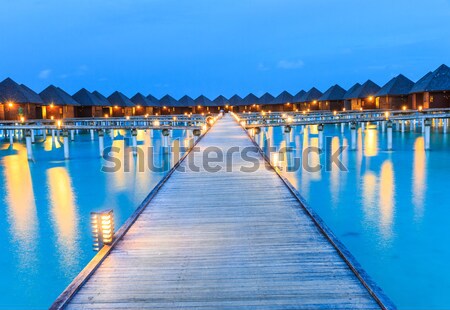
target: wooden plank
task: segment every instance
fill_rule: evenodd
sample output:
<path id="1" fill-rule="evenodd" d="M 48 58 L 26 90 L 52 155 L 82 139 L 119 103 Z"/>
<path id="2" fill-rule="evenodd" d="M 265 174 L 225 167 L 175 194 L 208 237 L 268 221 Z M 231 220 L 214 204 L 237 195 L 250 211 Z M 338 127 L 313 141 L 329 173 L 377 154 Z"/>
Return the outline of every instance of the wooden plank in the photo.
<path id="1" fill-rule="evenodd" d="M 251 173 L 239 171 L 239 167 L 246 164 L 236 153 L 233 157 L 233 163 L 223 170 L 214 173 L 205 171 L 203 154 L 207 147 L 213 146 L 225 151 L 233 147 L 249 147 L 253 144 L 242 129 L 228 116 L 217 123 L 197 145 L 200 151 L 192 153 L 180 164 L 181 169 L 188 167 L 190 162 L 200 166 L 200 172 L 176 170 L 158 189 L 122 235 L 99 264 L 83 281 L 67 303 L 58 303 L 59 307 L 64 306 L 68 309 L 186 309 L 197 308 L 230 309 L 242 308 L 249 309 L 377 309 L 381 307 L 355 273 L 359 271 L 350 267 L 348 262 L 305 208 L 299 208 L 300 204 L 294 193 L 274 171 L 266 168 L 264 158 L 258 154 L 259 169 Z"/>

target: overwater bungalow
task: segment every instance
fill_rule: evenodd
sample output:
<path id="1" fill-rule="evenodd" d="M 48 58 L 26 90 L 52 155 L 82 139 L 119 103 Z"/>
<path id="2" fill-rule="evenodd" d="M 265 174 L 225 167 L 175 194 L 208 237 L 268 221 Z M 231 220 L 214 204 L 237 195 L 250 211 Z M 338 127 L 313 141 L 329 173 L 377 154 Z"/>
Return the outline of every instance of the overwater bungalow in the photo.
<path id="1" fill-rule="evenodd" d="M 314 87 L 313 87 L 303 95 L 300 99 L 300 106 L 302 110 L 319 110 L 320 108 L 318 102 L 319 98 L 323 95 L 321 91 Z"/>
<path id="2" fill-rule="evenodd" d="M 71 97 L 81 105 L 75 108 L 75 117 L 103 117 L 103 104 L 101 100 L 95 95 L 84 88 L 82 88 Z"/>
<path id="3" fill-rule="evenodd" d="M 112 108 L 110 103 L 106 97 L 104 95 L 97 91 L 93 91 L 92 94 L 97 97 L 100 101 L 102 106 L 102 112 L 104 117 L 108 117 L 112 115 Z"/>
<path id="4" fill-rule="evenodd" d="M 347 91 L 343 88 L 337 84 L 333 86 L 332 86 L 320 96 L 318 100 L 319 104 L 319 109 L 321 110 L 340 111 L 344 108 L 344 97 Z"/>
<path id="5" fill-rule="evenodd" d="M 112 115 L 110 116 L 116 117 L 127 116 L 131 116 L 134 114 L 135 104 L 126 96 L 122 93 L 118 91 L 115 91 L 108 97 L 107 98 L 110 103 L 111 106 L 112 104 Z"/>
<path id="6" fill-rule="evenodd" d="M 224 96 L 220 95 L 214 99 L 213 102 L 218 108 L 218 111 L 222 110 L 227 111 L 228 111 L 229 107 L 229 101 Z"/>
<path id="7" fill-rule="evenodd" d="M 134 96 L 129 99 L 135 104 L 134 115 L 150 115 L 154 114 L 154 105 L 151 101 L 151 100 L 146 97 L 142 94 L 138 92 Z"/>
<path id="8" fill-rule="evenodd" d="M 382 88 L 371 80 L 367 80 L 365 83 L 358 87 L 351 93 L 345 96 L 347 100 L 351 100 L 351 110 L 372 109 L 377 109 L 376 103 L 375 96 L 377 92 Z"/>
<path id="9" fill-rule="evenodd" d="M 42 118 L 42 113 L 39 113 L 42 109 L 44 103 L 39 95 L 30 89 L 17 83 L 10 78 L 7 78 L 0 83 L 0 120 L 12 120 L 31 119 Z"/>
<path id="10" fill-rule="evenodd" d="M 256 112 L 260 111 L 259 100 L 259 98 L 252 93 L 250 93 L 242 99 L 242 103 L 239 107 L 239 112 L 244 112 L 242 111 L 251 112 Z"/>
<path id="11" fill-rule="evenodd" d="M 178 101 L 180 112 L 181 113 L 196 113 L 193 111 L 196 111 L 196 104 L 193 98 L 187 95 L 185 95 L 178 100 Z"/>
<path id="12" fill-rule="evenodd" d="M 75 108 L 81 105 L 75 100 L 66 92 L 60 88 L 53 85 L 50 85 L 42 91 L 39 95 L 43 99 L 44 104 L 41 108 L 40 116 L 41 115 L 43 119 L 54 119 L 71 118 L 75 117 Z"/>
<path id="13" fill-rule="evenodd" d="M 411 96 L 412 107 L 417 108 L 422 107 L 423 109 L 444 108 L 450 108 L 450 68 L 443 64 L 434 71 L 425 75 L 413 86 L 410 92 Z"/>
<path id="14" fill-rule="evenodd" d="M 295 109 L 297 111 L 301 110 L 301 105 L 300 101 L 303 96 L 307 92 L 303 90 L 300 90 L 297 94 L 293 96 L 292 102 L 294 106 L 293 109 Z"/>
<path id="15" fill-rule="evenodd" d="M 295 107 L 293 103 L 292 104 L 293 99 L 293 95 L 286 91 L 283 91 L 277 96 L 273 99 L 270 105 L 270 111 L 291 111 L 295 110 Z"/>
<path id="16" fill-rule="evenodd" d="M 243 105 L 243 99 L 238 95 L 236 94 L 229 98 L 230 108 L 230 110 L 233 111 L 237 112 L 239 110 L 238 107 L 242 105 Z"/>
<path id="17" fill-rule="evenodd" d="M 383 109 L 391 109 L 396 110 L 401 109 L 412 108 L 412 96 L 408 96 L 410 92 L 415 83 L 403 75 L 399 73 L 399 75 L 393 78 L 382 87 L 375 95 L 376 99 L 376 108 Z"/>
<path id="18" fill-rule="evenodd" d="M 159 102 L 161 106 L 161 115 L 176 114 L 180 114 L 182 109 L 185 107 L 181 106 L 179 102 L 171 96 L 167 94 L 160 99 L 159 98 Z"/>
<path id="19" fill-rule="evenodd" d="M 272 101 L 276 98 L 274 96 L 267 92 L 266 92 L 258 100 L 261 107 L 261 111 L 271 111 L 271 105 Z"/>
<path id="20" fill-rule="evenodd" d="M 210 99 L 203 95 L 200 95 L 200 96 L 195 99 L 194 98 L 195 104 L 195 111 L 192 112 L 194 113 L 209 113 L 213 111 L 214 104 Z"/>
<path id="21" fill-rule="evenodd" d="M 344 109 L 347 110 L 351 110 L 351 101 L 350 97 L 356 90 L 357 89 L 361 87 L 361 84 L 359 83 L 355 83 L 352 87 L 348 89 L 344 96 Z"/>
<path id="22" fill-rule="evenodd" d="M 150 101 L 153 108 L 153 114 L 161 114 L 162 107 L 158 99 L 152 95 L 150 93 L 146 98 Z"/>

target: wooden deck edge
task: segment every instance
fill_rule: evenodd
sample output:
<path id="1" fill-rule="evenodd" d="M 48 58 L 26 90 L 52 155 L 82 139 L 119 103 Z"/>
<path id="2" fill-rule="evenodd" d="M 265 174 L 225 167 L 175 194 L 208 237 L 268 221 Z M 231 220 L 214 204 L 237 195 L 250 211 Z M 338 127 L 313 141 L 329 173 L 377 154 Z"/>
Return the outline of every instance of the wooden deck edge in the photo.
<path id="1" fill-rule="evenodd" d="M 358 262 L 348 249 L 344 246 L 320 217 L 308 204 L 287 178 L 282 175 L 279 170 L 270 163 L 270 160 L 246 129 L 242 125 L 238 123 L 241 128 L 247 135 L 257 149 L 259 153 L 264 159 L 266 163 L 278 176 L 283 182 L 298 201 L 301 207 L 313 221 L 320 231 L 327 239 L 337 251 L 338 253 L 374 299 L 383 310 L 395 310 L 397 309 L 395 305 L 391 300 L 376 283 L 371 278 Z"/>
<path id="2" fill-rule="evenodd" d="M 58 297 L 49 308 L 49 310 L 56 310 L 63 309 L 73 297 L 89 279 L 95 272 L 117 244 L 131 227 L 150 202 L 180 165 L 202 139 L 209 131 L 213 127 L 209 127 L 205 133 L 200 136 L 194 144 L 180 159 L 158 183 L 150 192 L 140 205 L 137 208 L 133 213 L 117 231 L 114 235 L 114 242 L 109 246 L 105 245 L 91 260 Z"/>

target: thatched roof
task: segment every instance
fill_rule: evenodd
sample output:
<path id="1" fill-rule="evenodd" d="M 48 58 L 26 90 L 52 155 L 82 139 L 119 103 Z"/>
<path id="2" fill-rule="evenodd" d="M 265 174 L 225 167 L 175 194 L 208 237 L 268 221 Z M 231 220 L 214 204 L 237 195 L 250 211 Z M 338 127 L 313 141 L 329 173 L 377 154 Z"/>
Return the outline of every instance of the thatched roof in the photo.
<path id="1" fill-rule="evenodd" d="M 161 105 L 158 99 L 152 95 L 150 93 L 146 98 L 150 101 L 153 107 L 160 107 Z"/>
<path id="2" fill-rule="evenodd" d="M 137 106 L 147 107 L 151 107 L 154 106 L 152 102 L 146 97 L 140 93 L 139 92 L 129 99 Z"/>
<path id="3" fill-rule="evenodd" d="M 303 97 L 306 92 L 307 91 L 302 90 L 300 91 L 294 96 L 293 97 L 292 102 L 296 103 L 300 102 L 301 98 Z"/>
<path id="4" fill-rule="evenodd" d="M 180 106 L 187 107 L 192 107 L 196 106 L 196 104 L 193 98 L 187 95 L 185 95 L 178 100 Z"/>
<path id="5" fill-rule="evenodd" d="M 283 91 L 276 97 L 272 100 L 271 104 L 282 104 L 289 103 L 293 102 L 293 95 L 286 91 Z"/>
<path id="6" fill-rule="evenodd" d="M 204 106 L 205 107 L 209 107 L 214 106 L 213 102 L 208 98 L 203 95 L 201 95 L 194 100 L 196 105 Z"/>
<path id="7" fill-rule="evenodd" d="M 346 94 L 344 95 L 344 99 L 350 99 L 350 97 L 355 90 L 361 87 L 361 84 L 359 83 L 355 83 L 357 84 L 354 84 L 351 88 L 347 90 Z"/>
<path id="8" fill-rule="evenodd" d="M 39 95 L 38 95 L 33 91 L 18 84 L 10 78 L 7 78 L 0 83 L 0 102 L 4 103 L 6 102 L 10 102 L 22 104 L 26 103 L 43 104 L 43 102 Z"/>
<path id="9" fill-rule="evenodd" d="M 171 96 L 167 94 L 159 100 L 161 106 L 172 107 L 179 107 L 181 106 L 179 102 Z"/>
<path id="10" fill-rule="evenodd" d="M 399 75 L 393 78 L 382 87 L 375 96 L 379 97 L 380 96 L 397 95 L 397 96 L 410 94 L 409 93 L 414 85 L 414 82 L 409 79 L 400 73 Z"/>
<path id="11" fill-rule="evenodd" d="M 411 93 L 426 92 L 446 91 L 450 91 L 450 68 L 444 64 L 443 64 L 430 74 L 428 74 L 419 80 L 414 86 L 411 90 Z"/>
<path id="12" fill-rule="evenodd" d="M 60 88 L 53 85 L 50 85 L 42 91 L 39 95 L 47 106 L 52 104 L 60 106 L 64 106 L 68 105 L 75 106 L 79 106 L 81 105 L 70 96 L 70 95 Z"/>
<path id="13" fill-rule="evenodd" d="M 266 93 L 262 95 L 259 99 L 259 103 L 262 104 L 270 104 L 275 98 L 274 96 L 267 92 Z"/>
<path id="14" fill-rule="evenodd" d="M 238 95 L 236 94 L 234 95 L 230 98 L 229 99 L 230 104 L 234 106 L 244 105 L 242 103 L 243 99 Z"/>
<path id="15" fill-rule="evenodd" d="M 346 94 L 346 99 L 354 99 L 358 98 L 361 99 L 366 98 L 371 96 L 375 96 L 375 95 L 381 88 L 381 87 L 377 85 L 377 84 L 370 80 L 368 80 L 363 84 L 357 88 L 350 94 L 347 96 Z"/>
<path id="16" fill-rule="evenodd" d="M 97 91 L 93 91 L 92 94 L 97 97 L 100 101 L 102 106 L 105 106 L 106 107 L 111 105 L 107 98 L 104 95 Z"/>
<path id="17" fill-rule="evenodd" d="M 42 99 L 35 91 L 23 84 L 20 84 L 20 85 L 28 95 L 29 97 L 33 99 L 33 103 L 43 103 L 43 101 Z"/>
<path id="18" fill-rule="evenodd" d="M 124 107 L 134 107 L 135 105 L 129 98 L 122 93 L 118 91 L 115 91 L 107 98 L 111 105 L 115 106 Z"/>
<path id="19" fill-rule="evenodd" d="M 213 103 L 216 105 L 214 106 L 218 106 L 222 107 L 225 106 L 229 104 L 229 101 L 223 96 L 221 95 L 217 97 L 213 100 Z"/>
<path id="20" fill-rule="evenodd" d="M 322 92 L 320 92 L 317 88 L 313 87 L 301 97 L 299 102 L 311 102 L 317 100 L 322 96 Z"/>
<path id="21" fill-rule="evenodd" d="M 330 87 L 318 100 L 321 101 L 339 101 L 344 99 L 344 95 L 346 94 L 346 90 L 337 84 L 335 85 Z"/>
<path id="22" fill-rule="evenodd" d="M 83 88 L 73 95 L 72 96 L 74 100 L 75 100 L 83 106 L 103 106 L 101 100 L 90 92 L 84 88 Z"/>
<path id="23" fill-rule="evenodd" d="M 259 104 L 259 98 L 252 93 L 251 93 L 244 97 L 243 99 L 243 103 L 244 105 L 248 105 Z"/>

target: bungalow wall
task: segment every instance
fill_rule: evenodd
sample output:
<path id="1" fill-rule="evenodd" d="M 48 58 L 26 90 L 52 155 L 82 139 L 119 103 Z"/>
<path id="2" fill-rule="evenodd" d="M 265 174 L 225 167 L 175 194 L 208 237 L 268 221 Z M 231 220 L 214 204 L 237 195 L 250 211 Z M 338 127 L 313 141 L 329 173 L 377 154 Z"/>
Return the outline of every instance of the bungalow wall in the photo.
<path id="1" fill-rule="evenodd" d="M 412 94 L 411 96 L 412 104 L 413 108 L 417 109 L 421 105 L 424 109 L 445 108 L 450 108 L 450 92 L 446 91 L 440 92 L 428 92 Z"/>
<path id="2" fill-rule="evenodd" d="M 82 106 L 80 107 L 76 107 L 74 113 L 75 117 L 102 117 L 104 116 L 103 111 L 103 107 L 97 106 Z"/>
<path id="3" fill-rule="evenodd" d="M 26 119 L 36 119 L 36 105 L 34 104 L 19 104 L 15 103 L 11 105 L 9 104 L 0 104 L 1 108 L 0 109 L 0 119 L 5 120 L 19 120 L 22 116 Z"/>
<path id="4" fill-rule="evenodd" d="M 378 97 L 376 98 L 377 106 L 379 109 L 386 109 L 399 110 L 403 109 L 404 105 L 408 109 L 412 109 L 412 98 L 409 96 L 381 96 L 383 97 Z"/>
<path id="5" fill-rule="evenodd" d="M 333 100 L 331 101 L 323 101 L 319 102 L 320 110 L 340 111 L 344 108 L 344 100 Z"/>

